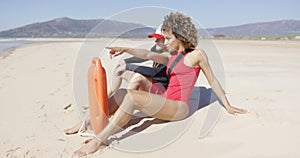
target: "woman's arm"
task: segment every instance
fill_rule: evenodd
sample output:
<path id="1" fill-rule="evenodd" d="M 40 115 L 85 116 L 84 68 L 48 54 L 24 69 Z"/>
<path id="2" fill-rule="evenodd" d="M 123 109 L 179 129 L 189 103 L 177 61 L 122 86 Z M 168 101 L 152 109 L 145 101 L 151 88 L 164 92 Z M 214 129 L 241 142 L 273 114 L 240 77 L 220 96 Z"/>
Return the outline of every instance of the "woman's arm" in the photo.
<path id="1" fill-rule="evenodd" d="M 199 57 L 198 61 L 199 65 L 204 73 L 205 76 L 208 81 L 208 82 L 215 93 L 223 104 L 227 111 L 231 114 L 238 114 L 236 113 L 242 114 L 247 112 L 246 110 L 238 108 L 231 106 L 226 96 L 225 97 L 225 92 L 217 79 L 213 73 L 208 61 L 208 59 L 206 53 L 202 50 L 197 50 L 199 53 Z"/>
<path id="2" fill-rule="evenodd" d="M 158 53 L 152 52 L 148 50 L 144 49 L 139 49 L 123 47 L 107 47 L 105 48 L 110 49 L 110 56 L 111 58 L 122 54 L 125 52 L 132 55 L 142 59 L 151 60 L 152 60 L 158 63 L 163 64 L 167 63 L 169 59 L 169 55 L 168 57 L 167 53 Z"/>

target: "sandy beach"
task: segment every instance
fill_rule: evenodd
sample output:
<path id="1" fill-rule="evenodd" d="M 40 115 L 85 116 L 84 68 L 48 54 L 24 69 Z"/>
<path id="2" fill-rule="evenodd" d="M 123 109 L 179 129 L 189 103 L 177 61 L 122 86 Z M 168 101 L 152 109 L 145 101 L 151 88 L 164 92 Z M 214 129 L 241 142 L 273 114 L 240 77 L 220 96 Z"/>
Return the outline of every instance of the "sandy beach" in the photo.
<path id="1" fill-rule="evenodd" d="M 180 157 L 231 158 L 251 158 L 255 157 L 264 158 L 300 157 L 299 147 L 300 143 L 300 115 L 300 108 L 298 103 L 300 84 L 300 41 L 259 41 L 217 40 L 213 42 L 218 50 L 224 65 L 227 97 L 232 104 L 249 110 L 249 114 L 234 116 L 229 114 L 222 108 L 217 122 L 211 132 L 203 138 L 199 138 L 200 130 L 209 111 L 210 105 L 198 110 L 189 118 L 190 124 L 183 133 L 167 145 L 151 152 L 132 152 L 119 150 L 118 147 L 127 143 L 121 141 L 117 144 L 87 157 L 121 158 L 130 158 L 141 157 L 148 158 L 171 157 L 175 158 Z M 82 120 L 76 110 L 76 103 L 73 93 L 73 82 L 74 62 L 78 57 L 78 52 L 82 48 L 83 40 L 66 40 L 57 42 L 27 45 L 14 50 L 4 57 L 0 57 L 0 104 L 1 108 L 0 121 L 1 140 L 0 145 L 0 157 L 71 157 L 74 151 L 79 148 L 83 141 L 87 139 L 76 135 L 66 136 L 63 131 Z M 136 138 L 142 133 L 150 132 L 167 126 L 169 123 L 156 123 L 127 139 Z M 144 44 L 136 40 L 121 40 L 120 45 L 139 45 Z M 208 85 L 201 80 L 199 84 Z M 176 127 L 176 123 L 170 123 Z M 147 144 L 147 141 L 141 143 Z"/>

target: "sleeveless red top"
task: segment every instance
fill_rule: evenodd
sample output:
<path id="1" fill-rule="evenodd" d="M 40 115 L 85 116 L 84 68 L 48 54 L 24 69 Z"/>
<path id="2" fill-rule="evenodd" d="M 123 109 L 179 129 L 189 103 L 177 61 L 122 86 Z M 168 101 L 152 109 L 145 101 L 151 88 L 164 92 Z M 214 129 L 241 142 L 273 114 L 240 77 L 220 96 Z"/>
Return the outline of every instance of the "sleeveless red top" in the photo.
<path id="1" fill-rule="evenodd" d="M 189 99 L 195 83 L 198 77 L 200 71 L 200 67 L 190 67 L 185 65 L 184 62 L 184 55 L 180 60 L 174 67 L 171 72 L 168 86 L 163 96 L 167 98 L 167 99 L 178 100 L 185 102 L 189 105 Z M 181 52 L 174 55 L 172 55 L 168 63 L 167 64 L 167 71 L 170 66 L 177 57 Z"/>

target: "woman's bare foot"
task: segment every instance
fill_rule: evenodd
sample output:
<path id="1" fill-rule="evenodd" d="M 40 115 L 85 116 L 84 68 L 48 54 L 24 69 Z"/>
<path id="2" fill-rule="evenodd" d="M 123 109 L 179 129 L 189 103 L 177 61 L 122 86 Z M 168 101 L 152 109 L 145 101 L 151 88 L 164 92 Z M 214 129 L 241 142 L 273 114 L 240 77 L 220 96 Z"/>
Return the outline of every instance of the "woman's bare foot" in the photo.
<path id="1" fill-rule="evenodd" d="M 85 156 L 89 154 L 95 153 L 97 151 L 106 147 L 108 146 L 106 145 L 95 138 L 92 139 L 86 140 L 80 148 L 81 149 L 76 150 L 73 154 L 73 158 L 74 156 L 77 157 L 81 157 Z"/>
<path id="2" fill-rule="evenodd" d="M 82 127 L 82 122 L 80 122 L 71 128 L 64 130 L 64 133 L 67 135 L 75 134 L 79 132 L 81 125 Z M 89 121 L 85 121 L 85 122 L 81 130 L 83 130 L 80 132 L 83 132 L 87 130 L 89 127 L 90 129 L 90 123 Z"/>

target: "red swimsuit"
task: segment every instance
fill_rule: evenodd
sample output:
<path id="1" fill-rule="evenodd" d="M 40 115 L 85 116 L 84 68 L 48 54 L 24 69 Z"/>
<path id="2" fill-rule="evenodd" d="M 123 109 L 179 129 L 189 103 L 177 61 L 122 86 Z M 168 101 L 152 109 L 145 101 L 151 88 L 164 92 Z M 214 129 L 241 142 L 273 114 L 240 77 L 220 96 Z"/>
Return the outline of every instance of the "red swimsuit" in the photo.
<path id="1" fill-rule="evenodd" d="M 198 77 L 200 71 L 200 67 L 190 67 L 185 65 L 184 62 L 184 56 L 175 66 L 172 70 L 171 74 L 170 75 L 169 84 L 163 96 L 169 99 L 175 100 L 179 100 L 184 102 L 189 103 L 189 99 L 195 83 Z M 177 55 L 172 55 L 167 65 L 167 70 L 176 58 L 180 53 L 175 54 Z"/>
<path id="2" fill-rule="evenodd" d="M 189 99 L 195 83 L 198 77 L 200 71 L 200 67 L 190 67 L 185 65 L 184 62 L 184 55 L 179 61 L 173 68 L 170 75 L 169 83 L 167 89 L 164 88 L 164 86 L 152 79 L 152 84 L 149 90 L 149 92 L 155 94 L 159 94 L 163 96 L 168 99 L 175 100 L 179 100 L 185 102 L 189 105 Z M 174 61 L 180 54 L 181 53 L 177 53 L 177 54 L 171 56 L 171 57 L 167 65 L 166 73 L 169 73 L 167 72 L 170 66 Z"/>

